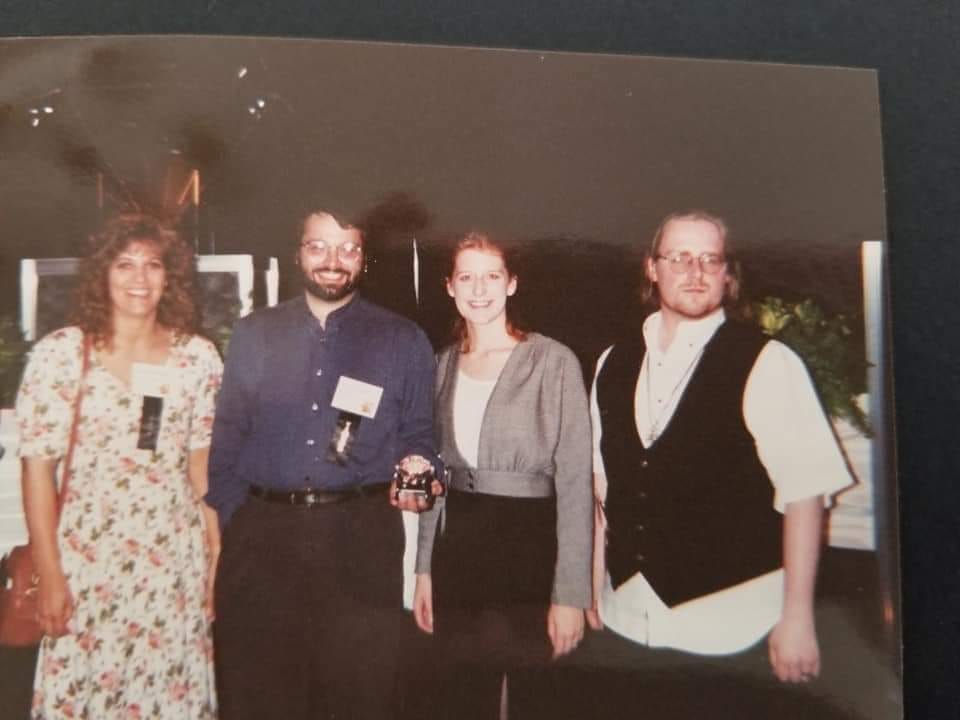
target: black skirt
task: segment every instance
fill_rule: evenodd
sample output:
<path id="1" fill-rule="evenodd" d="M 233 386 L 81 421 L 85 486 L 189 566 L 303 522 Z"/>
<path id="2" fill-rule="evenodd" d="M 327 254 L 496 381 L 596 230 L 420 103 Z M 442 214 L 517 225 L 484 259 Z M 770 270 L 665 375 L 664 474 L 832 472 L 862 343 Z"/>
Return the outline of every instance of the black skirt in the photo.
<path id="1" fill-rule="evenodd" d="M 503 667 L 548 659 L 552 651 L 546 631 L 546 616 L 551 600 L 557 553 L 556 503 L 554 498 L 515 498 L 451 491 L 447 499 L 443 531 L 438 537 L 433 557 L 434 624 L 436 637 L 445 647 L 450 661 Z"/>
<path id="2" fill-rule="evenodd" d="M 451 490 L 447 498 L 443 528 L 436 541 L 432 563 L 434 635 L 423 635 L 402 686 L 405 690 L 405 718 L 420 720 L 497 720 L 500 715 L 501 687 L 506 674 L 511 698 L 526 684 L 526 677 L 549 660 L 553 652 L 547 633 L 546 617 L 551 600 L 557 552 L 555 499 L 499 497 Z"/>

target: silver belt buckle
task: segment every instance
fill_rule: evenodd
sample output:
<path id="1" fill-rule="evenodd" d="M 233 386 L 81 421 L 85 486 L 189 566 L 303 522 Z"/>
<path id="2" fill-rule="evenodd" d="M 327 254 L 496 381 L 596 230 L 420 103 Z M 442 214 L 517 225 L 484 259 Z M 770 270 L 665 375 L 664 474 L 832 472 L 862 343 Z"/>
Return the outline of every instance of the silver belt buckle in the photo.
<path id="1" fill-rule="evenodd" d="M 315 505 L 318 501 L 316 494 L 311 490 L 306 493 L 304 497 L 304 504 L 308 507 Z"/>

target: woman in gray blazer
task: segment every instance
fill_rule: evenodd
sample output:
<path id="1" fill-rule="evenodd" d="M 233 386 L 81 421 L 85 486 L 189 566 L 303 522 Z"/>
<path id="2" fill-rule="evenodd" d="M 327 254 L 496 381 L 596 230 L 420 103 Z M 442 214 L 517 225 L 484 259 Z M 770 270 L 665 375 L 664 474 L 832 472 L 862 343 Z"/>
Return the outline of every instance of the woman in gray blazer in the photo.
<path id="1" fill-rule="evenodd" d="M 587 397 L 579 363 L 567 346 L 537 333 L 520 331 L 511 319 L 508 300 L 517 290 L 518 278 L 511 271 L 507 249 L 486 235 L 473 231 L 456 244 L 446 285 L 460 316 L 456 342 L 440 353 L 437 374 L 435 413 L 440 451 L 448 471 L 449 493 L 420 518 L 414 614 L 419 629 L 435 635 L 434 656 L 441 664 L 432 710 L 436 717 L 497 718 L 502 674 L 521 665 L 534 664 L 569 653 L 580 641 L 584 628 L 583 609 L 591 607 L 592 498 L 590 424 Z M 517 675 L 511 674 L 511 697 L 522 690 Z"/>

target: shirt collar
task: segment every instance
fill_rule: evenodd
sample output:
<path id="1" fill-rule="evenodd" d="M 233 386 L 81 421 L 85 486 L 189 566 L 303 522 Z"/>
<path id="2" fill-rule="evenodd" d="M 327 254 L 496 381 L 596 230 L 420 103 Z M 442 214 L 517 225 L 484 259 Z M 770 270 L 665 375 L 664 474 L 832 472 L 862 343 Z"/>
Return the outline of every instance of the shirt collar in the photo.
<path id="1" fill-rule="evenodd" d="M 725 312 L 722 306 L 708 316 L 694 320 L 685 320 L 680 322 L 675 336 L 671 345 L 670 350 L 681 345 L 686 345 L 693 349 L 698 350 L 705 346 L 716 331 L 725 321 Z M 662 313 L 658 311 L 651 315 L 644 321 L 642 329 L 645 345 L 655 353 L 659 352 L 659 335 L 662 323 Z"/>
<path id="2" fill-rule="evenodd" d="M 303 322 L 311 331 L 328 333 L 338 328 L 343 322 L 348 320 L 364 303 L 358 292 L 354 294 L 350 301 L 327 315 L 325 326 L 321 326 L 320 322 L 309 309 L 304 294 L 299 295 L 296 301 L 298 312 Z"/>

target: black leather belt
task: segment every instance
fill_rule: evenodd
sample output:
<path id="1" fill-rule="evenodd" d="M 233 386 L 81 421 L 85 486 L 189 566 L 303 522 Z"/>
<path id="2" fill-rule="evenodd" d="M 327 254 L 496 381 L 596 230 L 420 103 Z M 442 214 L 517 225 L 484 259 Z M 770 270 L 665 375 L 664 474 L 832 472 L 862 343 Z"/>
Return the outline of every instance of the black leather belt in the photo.
<path id="1" fill-rule="evenodd" d="M 267 502 L 298 506 L 312 506 L 339 503 L 358 498 L 382 494 L 386 502 L 389 483 L 378 483 L 370 485 L 364 485 L 348 489 L 335 491 L 314 489 L 290 490 L 285 490 L 265 488 L 255 485 L 250 486 L 249 495 Z"/>

